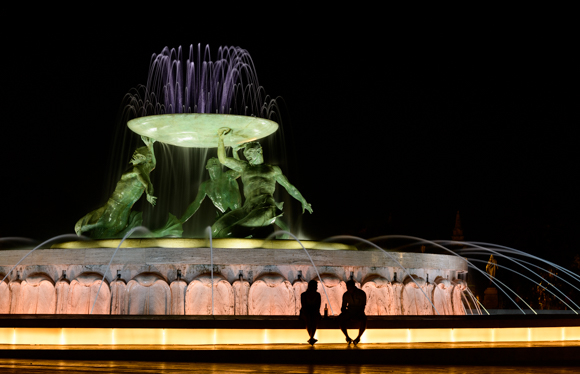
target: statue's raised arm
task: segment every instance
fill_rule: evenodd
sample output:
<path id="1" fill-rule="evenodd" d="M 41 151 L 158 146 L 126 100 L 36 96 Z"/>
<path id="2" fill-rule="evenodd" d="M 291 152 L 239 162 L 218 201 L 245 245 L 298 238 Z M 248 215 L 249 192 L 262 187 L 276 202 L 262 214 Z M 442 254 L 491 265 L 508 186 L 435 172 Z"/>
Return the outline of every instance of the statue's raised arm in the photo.
<path id="1" fill-rule="evenodd" d="M 232 131 L 228 128 L 220 128 L 218 131 L 218 158 L 221 164 L 225 165 L 229 168 L 241 173 L 244 169 L 246 162 L 239 159 L 239 157 L 231 158 L 232 157 L 227 157 L 225 149 L 224 141 L 224 137 Z M 234 151 L 234 155 L 237 156 L 237 151 L 238 147 Z"/>

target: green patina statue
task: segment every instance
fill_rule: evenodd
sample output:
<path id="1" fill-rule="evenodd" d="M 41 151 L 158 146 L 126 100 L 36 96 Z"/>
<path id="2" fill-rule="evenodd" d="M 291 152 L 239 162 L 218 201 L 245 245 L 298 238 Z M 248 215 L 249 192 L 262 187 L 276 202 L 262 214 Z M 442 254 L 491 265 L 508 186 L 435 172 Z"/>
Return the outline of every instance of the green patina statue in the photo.
<path id="1" fill-rule="evenodd" d="M 209 159 L 206 165 L 210 178 L 202 183 L 195 199 L 189 206 L 179 221 L 183 224 L 197 211 L 206 196 L 209 196 L 214 206 L 218 209 L 217 214 L 218 218 L 229 210 L 232 211 L 241 208 L 242 202 L 238 184 L 236 180 L 241 174 L 233 169 L 226 172 L 222 172 L 221 165 L 218 159 L 214 157 Z M 238 159 L 236 149 L 234 149 L 234 158 Z"/>
<path id="2" fill-rule="evenodd" d="M 264 227 L 275 223 L 281 214 L 282 204 L 277 204 L 273 196 L 276 186 L 276 182 L 283 186 L 293 198 L 301 202 L 303 210 L 307 210 L 312 213 L 311 206 L 283 174 L 279 167 L 263 163 L 262 149 L 259 143 L 253 142 L 243 144 L 245 161 L 235 158 L 227 157 L 224 144 L 224 138 L 231 130 L 227 128 L 223 128 L 218 131 L 218 158 L 221 163 L 241 175 L 245 200 L 243 206 L 227 213 L 217 220 L 212 227 L 212 235 L 216 238 L 223 238 L 240 234 L 236 232 L 240 227 L 251 228 Z M 238 154 L 234 150 L 234 155 Z"/>
<path id="3" fill-rule="evenodd" d="M 146 146 L 136 149 L 131 160 L 133 167 L 123 174 L 113 193 L 104 206 L 87 214 L 75 224 L 75 233 L 80 236 L 84 233 L 94 239 L 119 238 L 124 236 L 129 230 L 142 224 L 142 212 L 135 212 L 131 211 L 134 204 L 145 192 L 149 203 L 155 206 L 156 198 L 153 194 L 153 186 L 148 175 L 156 167 L 156 160 L 153 147 L 155 140 L 141 136 Z M 173 215 L 169 214 L 169 220 L 163 228 L 146 235 L 150 237 L 158 237 L 170 235 L 180 236 L 182 232 L 181 225 Z"/>

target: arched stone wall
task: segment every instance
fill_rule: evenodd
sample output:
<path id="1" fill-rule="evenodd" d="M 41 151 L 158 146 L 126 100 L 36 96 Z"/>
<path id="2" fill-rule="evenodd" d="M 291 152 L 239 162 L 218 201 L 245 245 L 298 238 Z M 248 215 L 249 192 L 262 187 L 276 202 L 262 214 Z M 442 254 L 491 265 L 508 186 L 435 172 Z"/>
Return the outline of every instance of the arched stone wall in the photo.
<path id="1" fill-rule="evenodd" d="M 142 273 L 133 278 L 127 285 L 127 289 L 126 310 L 127 314 L 146 315 L 169 315 L 171 292 L 166 280 L 156 273 Z"/>
<path id="2" fill-rule="evenodd" d="M 426 298 L 422 291 L 426 284 L 424 279 L 412 273 L 411 276 L 407 276 L 404 280 L 401 300 L 402 302 L 402 315 L 419 315 L 424 314 L 424 305 Z"/>
<path id="3" fill-rule="evenodd" d="M 212 315 L 212 280 L 210 274 L 205 274 L 197 277 L 187 287 L 185 298 L 185 314 L 190 315 Z M 229 282 L 220 274 L 214 274 L 213 289 L 213 315 L 234 315 L 234 296 L 233 289 Z"/>
<path id="4" fill-rule="evenodd" d="M 453 287 L 450 281 L 440 276 L 434 280 L 435 286 L 433 291 L 433 295 L 432 299 L 435 306 L 440 315 L 453 315 L 453 309 L 451 297 Z M 436 314 L 436 312 L 433 313 Z"/>
<path id="5" fill-rule="evenodd" d="M 293 288 L 289 281 L 281 275 L 276 273 L 268 273 L 262 275 L 251 285 L 249 295 L 249 315 L 295 315 L 296 311 L 296 303 Z"/>
<path id="6" fill-rule="evenodd" d="M 365 309 L 365 314 L 370 315 L 392 315 L 390 306 L 394 303 L 394 297 L 391 286 L 391 283 L 386 279 L 377 275 L 372 275 L 364 281 L 362 289 L 367 294 L 367 301 Z"/>
<path id="7" fill-rule="evenodd" d="M 11 292 L 12 296 L 11 305 L 11 314 L 54 314 L 56 310 L 56 294 L 54 284 L 51 278 L 47 275 L 43 273 L 35 273 L 30 275 L 25 279 L 21 281 L 17 280 L 11 283 Z M 15 298 L 17 299 L 15 303 Z"/>
<path id="8" fill-rule="evenodd" d="M 71 282 L 68 294 L 67 313 L 70 314 L 110 314 L 110 310 L 111 296 L 109 286 L 106 280 L 102 282 L 103 276 L 104 275 L 92 272 L 89 272 L 81 274 Z"/>
<path id="9" fill-rule="evenodd" d="M 452 292 L 452 296 L 453 314 L 458 315 L 465 315 L 466 312 L 463 306 L 464 292 L 467 288 L 467 284 L 463 280 L 459 279 L 453 279 L 452 284 L 454 286 Z"/>
<path id="10" fill-rule="evenodd" d="M 5 274 L 0 273 L 0 314 L 9 314 L 10 312 L 10 304 L 11 300 L 10 293 L 10 289 L 9 284 L 7 279 L 4 279 L 5 275 Z"/>

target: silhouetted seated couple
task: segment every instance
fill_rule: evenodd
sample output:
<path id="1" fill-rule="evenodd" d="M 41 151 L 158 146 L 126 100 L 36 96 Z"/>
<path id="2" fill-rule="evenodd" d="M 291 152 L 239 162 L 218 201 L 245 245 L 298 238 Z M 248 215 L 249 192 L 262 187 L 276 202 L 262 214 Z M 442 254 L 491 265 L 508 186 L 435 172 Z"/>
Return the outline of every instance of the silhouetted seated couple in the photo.
<path id="1" fill-rule="evenodd" d="M 360 339 L 366 328 L 366 323 L 367 319 L 364 311 L 366 304 L 366 293 L 360 289 L 357 288 L 353 280 L 346 281 L 347 290 L 343 295 L 341 313 L 338 317 L 340 327 L 346 338 L 347 343 L 357 345 L 360 341 Z M 310 337 L 308 343 L 313 345 L 318 341 L 314 337 L 318 323 L 321 318 L 320 310 L 321 304 L 321 295 L 317 291 L 318 282 L 314 280 L 309 281 L 307 290 L 301 294 L 301 303 L 300 318 L 306 322 L 306 328 Z M 347 327 L 352 320 L 360 323 L 358 336 L 353 340 L 348 336 Z"/>

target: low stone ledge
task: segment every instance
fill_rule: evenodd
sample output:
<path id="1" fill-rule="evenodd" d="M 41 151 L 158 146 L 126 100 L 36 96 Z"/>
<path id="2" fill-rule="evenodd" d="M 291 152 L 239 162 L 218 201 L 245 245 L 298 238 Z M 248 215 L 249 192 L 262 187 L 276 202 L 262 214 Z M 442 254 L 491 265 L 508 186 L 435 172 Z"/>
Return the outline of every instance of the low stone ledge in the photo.
<path id="1" fill-rule="evenodd" d="M 165 315 L 161 316 L 103 316 L 81 315 L 0 315 L 0 328 L 136 328 L 225 329 L 304 329 L 304 322 L 297 316 L 172 316 Z M 546 327 L 567 327 L 580 326 L 580 318 L 575 315 L 541 315 L 535 316 L 524 315 L 520 316 L 368 316 L 367 329 L 411 329 L 464 328 L 482 329 L 497 328 Z M 335 316 L 320 321 L 318 329 L 339 329 L 339 324 Z M 352 329 L 358 326 L 352 323 Z"/>

